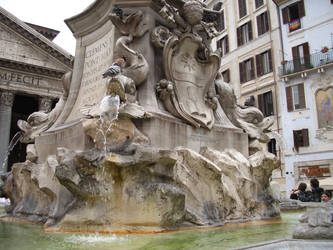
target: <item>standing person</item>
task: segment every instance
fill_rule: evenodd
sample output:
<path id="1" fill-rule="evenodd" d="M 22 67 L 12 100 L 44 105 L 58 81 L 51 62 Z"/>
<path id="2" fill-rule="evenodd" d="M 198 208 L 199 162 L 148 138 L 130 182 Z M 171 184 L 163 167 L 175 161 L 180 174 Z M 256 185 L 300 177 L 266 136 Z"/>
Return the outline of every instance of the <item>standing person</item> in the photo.
<path id="1" fill-rule="evenodd" d="M 311 192 L 307 191 L 306 192 L 307 184 L 302 182 L 302 183 L 299 184 L 298 189 L 293 191 L 290 196 L 290 200 L 291 199 L 299 200 L 303 202 L 307 202 L 311 200 Z"/>
<path id="2" fill-rule="evenodd" d="M 319 182 L 316 178 L 312 178 L 310 181 L 311 191 L 311 201 L 314 202 L 320 202 L 321 200 L 321 196 L 324 191 L 323 189 L 319 187 Z"/>

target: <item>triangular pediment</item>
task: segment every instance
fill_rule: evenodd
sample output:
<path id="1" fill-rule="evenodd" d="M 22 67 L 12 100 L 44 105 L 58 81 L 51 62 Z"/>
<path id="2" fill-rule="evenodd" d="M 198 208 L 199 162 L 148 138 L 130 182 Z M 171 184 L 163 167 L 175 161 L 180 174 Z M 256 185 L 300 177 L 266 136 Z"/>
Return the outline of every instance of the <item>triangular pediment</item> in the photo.
<path id="1" fill-rule="evenodd" d="M 0 58 L 4 60 L 10 60 L 38 67 L 48 68 L 65 72 L 72 69 L 73 58 L 69 53 L 62 49 L 51 41 L 25 23 L 20 20 L 2 8 L 0 6 Z"/>
<path id="2" fill-rule="evenodd" d="M 46 52 L 35 46 L 29 41 L 8 29 L 8 27 L 4 26 L 3 23 L 0 23 L 0 55 L 1 59 L 4 59 L 32 65 L 37 66 L 55 69 L 65 71 L 67 71 L 67 66 L 60 63 L 49 54 Z"/>

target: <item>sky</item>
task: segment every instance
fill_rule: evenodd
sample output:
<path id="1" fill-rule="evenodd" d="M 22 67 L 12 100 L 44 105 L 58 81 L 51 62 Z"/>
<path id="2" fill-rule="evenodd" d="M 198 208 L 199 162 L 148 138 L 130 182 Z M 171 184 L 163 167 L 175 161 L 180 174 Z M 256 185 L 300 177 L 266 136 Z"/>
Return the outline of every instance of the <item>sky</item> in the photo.
<path id="1" fill-rule="evenodd" d="M 70 30 L 65 23 L 64 20 L 82 12 L 87 7 L 95 0 L 28 0 L 0 0 L 0 6 L 24 22 L 30 23 L 46 27 L 60 31 L 60 32 L 53 42 L 74 56 L 75 54 L 75 39 Z"/>

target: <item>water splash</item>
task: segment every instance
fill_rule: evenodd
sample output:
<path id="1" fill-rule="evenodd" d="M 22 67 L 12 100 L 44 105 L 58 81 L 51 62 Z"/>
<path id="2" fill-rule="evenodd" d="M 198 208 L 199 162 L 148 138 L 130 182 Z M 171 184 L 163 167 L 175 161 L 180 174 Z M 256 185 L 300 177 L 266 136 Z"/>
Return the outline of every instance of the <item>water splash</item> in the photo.
<path id="1" fill-rule="evenodd" d="M 103 98 L 101 102 L 100 107 L 101 112 L 99 120 L 98 119 L 99 125 L 96 132 L 100 132 L 103 137 L 104 149 L 104 153 L 106 156 L 107 150 L 107 135 L 110 131 L 112 127 L 114 121 L 118 119 L 120 103 L 120 99 L 118 95 L 112 96 L 108 95 Z M 105 122 L 109 122 L 109 125 L 106 131 L 103 131 L 103 126 Z"/>
<path id="2" fill-rule="evenodd" d="M 71 243 L 78 244 L 82 244 L 82 243 L 86 244 L 105 243 L 109 243 L 117 241 L 118 242 L 124 241 L 128 240 L 128 237 L 122 237 L 115 235 L 102 235 L 95 233 L 97 234 L 89 235 L 74 235 L 70 237 L 67 238 L 66 241 Z"/>
<path id="3" fill-rule="evenodd" d="M 18 142 L 23 136 L 23 132 L 21 131 L 20 131 L 16 133 L 11 140 L 7 149 L 7 153 L 6 151 L 5 153 L 3 162 L 1 166 L 0 172 L 3 173 L 6 168 L 7 161 L 10 154 L 13 149 Z"/>

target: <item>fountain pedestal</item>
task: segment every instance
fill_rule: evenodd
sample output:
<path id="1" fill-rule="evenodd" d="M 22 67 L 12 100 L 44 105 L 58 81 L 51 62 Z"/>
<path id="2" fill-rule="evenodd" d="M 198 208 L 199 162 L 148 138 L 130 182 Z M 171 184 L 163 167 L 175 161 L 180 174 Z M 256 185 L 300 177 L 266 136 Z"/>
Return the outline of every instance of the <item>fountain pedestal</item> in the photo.
<path id="1" fill-rule="evenodd" d="M 240 107 L 231 87 L 222 81 L 218 72 L 220 65 L 220 56 L 209 44 L 218 33 L 213 23 L 205 23 L 203 16 L 207 11 L 201 1 L 163 1 L 97 0 L 82 13 L 65 21 L 77 39 L 77 46 L 74 67 L 69 90 L 61 97 L 57 112 L 51 111 L 49 117 L 52 124 L 35 124 L 33 118 L 24 123 L 25 134 L 35 141 L 36 157 L 31 157 L 25 162 L 13 166 L 13 170 L 4 187 L 5 192 L 11 197 L 12 205 L 8 210 L 13 216 L 22 216 L 34 221 L 41 221 L 52 230 L 105 231 L 112 232 L 137 231 L 158 231 L 178 227 L 205 225 L 220 225 L 228 222 L 275 217 L 279 215 L 278 203 L 269 194 L 269 179 L 273 170 L 279 166 L 279 161 L 264 149 L 268 137 L 265 133 L 271 122 L 255 107 Z M 120 96 L 119 119 L 111 123 L 103 121 L 100 103 L 105 95 L 113 97 Z M 68 73 L 65 83 L 72 76 Z M 38 113 L 31 117 L 38 117 Z"/>

